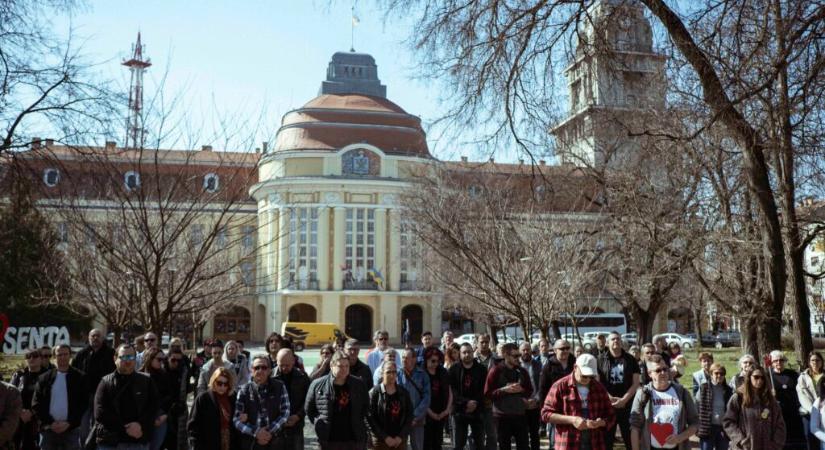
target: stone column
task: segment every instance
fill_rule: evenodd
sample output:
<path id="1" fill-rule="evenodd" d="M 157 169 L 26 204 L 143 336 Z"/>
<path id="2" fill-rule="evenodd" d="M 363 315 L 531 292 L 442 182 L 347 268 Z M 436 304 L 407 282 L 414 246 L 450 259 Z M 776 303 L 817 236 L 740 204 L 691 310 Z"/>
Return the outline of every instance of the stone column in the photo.
<path id="1" fill-rule="evenodd" d="M 265 214 L 266 220 L 266 245 L 262 248 L 266 248 L 266 257 L 264 272 L 266 286 L 265 288 L 267 292 L 274 291 L 277 287 L 277 247 L 277 226 L 276 219 L 277 215 L 275 210 L 270 207 Z"/>
<path id="2" fill-rule="evenodd" d="M 289 244 L 290 236 L 289 232 L 290 222 L 290 214 L 288 208 L 281 207 L 279 211 L 278 225 L 278 269 L 277 273 L 278 285 L 278 289 L 282 290 L 287 288 L 289 283 Z"/>
<path id="3" fill-rule="evenodd" d="M 388 290 L 393 291 L 400 291 L 400 215 L 397 209 L 389 209 L 389 267 L 385 274 L 388 280 Z"/>
<path id="4" fill-rule="evenodd" d="M 329 246 L 330 208 L 321 206 L 323 207 L 319 207 L 318 222 L 318 274 L 319 290 L 329 290 L 330 271 L 329 256 L 330 250 Z"/>
<path id="5" fill-rule="evenodd" d="M 379 208 L 375 210 L 375 220 L 374 263 L 374 268 L 381 272 L 384 278 L 384 289 L 387 289 L 387 281 L 386 277 L 388 272 L 388 268 L 386 263 L 387 247 L 387 230 L 386 221 L 387 209 L 383 208 Z"/>
<path id="6" fill-rule="evenodd" d="M 344 264 L 345 246 L 345 232 L 346 210 L 344 207 L 334 207 L 333 238 L 333 260 L 331 264 L 333 275 L 333 290 L 338 291 L 343 290 L 343 273 L 340 267 Z"/>

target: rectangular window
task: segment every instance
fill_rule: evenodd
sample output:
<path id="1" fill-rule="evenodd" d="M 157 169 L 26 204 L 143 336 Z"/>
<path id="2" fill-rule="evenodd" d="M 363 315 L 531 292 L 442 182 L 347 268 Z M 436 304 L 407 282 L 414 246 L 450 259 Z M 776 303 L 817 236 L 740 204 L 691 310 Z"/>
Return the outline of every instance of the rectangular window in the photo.
<path id="1" fill-rule="evenodd" d="M 247 262 L 241 263 L 241 275 L 243 284 L 248 287 L 254 285 L 254 267 L 252 262 Z"/>
<path id="2" fill-rule="evenodd" d="M 251 251 L 254 245 L 254 227 L 247 225 L 241 227 L 242 237 L 242 246 L 244 251 L 247 252 Z"/>
<path id="3" fill-rule="evenodd" d="M 202 224 L 192 224 L 190 231 L 190 241 L 193 246 L 199 246 L 203 243 L 204 237 L 204 228 Z"/>
<path id="4" fill-rule="evenodd" d="M 374 281 L 372 273 L 375 269 L 375 210 L 366 208 L 347 208 L 346 215 L 345 268 L 344 289 L 377 289 L 377 285 Z"/>
<path id="5" fill-rule="evenodd" d="M 59 222 L 57 225 L 57 238 L 59 244 L 67 244 L 69 239 L 69 230 L 67 222 Z"/>
<path id="6" fill-rule="evenodd" d="M 421 285 L 421 248 L 415 236 L 411 223 L 405 221 L 401 223 L 400 230 L 400 290 L 419 290 L 424 288 Z"/>
<path id="7" fill-rule="evenodd" d="M 317 279 L 318 263 L 318 209 L 314 207 L 302 207 L 291 209 L 289 218 L 290 222 L 289 229 L 289 284 L 291 288 L 300 289 L 318 289 Z"/>
<path id="8" fill-rule="evenodd" d="M 228 240 L 227 235 L 227 231 L 225 226 L 218 228 L 215 239 L 215 243 L 218 249 L 222 249 L 226 248 Z"/>

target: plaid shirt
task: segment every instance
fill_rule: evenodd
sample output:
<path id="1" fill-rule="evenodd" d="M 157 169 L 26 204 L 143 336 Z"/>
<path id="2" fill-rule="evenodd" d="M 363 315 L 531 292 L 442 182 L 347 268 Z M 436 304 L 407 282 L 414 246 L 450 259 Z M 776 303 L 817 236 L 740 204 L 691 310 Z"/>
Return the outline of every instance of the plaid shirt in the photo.
<path id="1" fill-rule="evenodd" d="M 239 390 L 237 396 L 236 410 L 233 419 L 234 427 L 243 434 L 254 437 L 259 429 L 265 429 L 271 433 L 276 433 L 283 427 L 290 415 L 290 405 L 288 391 L 281 382 L 271 378 L 266 385 L 257 386 L 254 380 L 242 386 Z M 247 422 L 242 422 L 239 417 L 245 413 L 249 416 Z M 273 405 L 277 405 L 277 409 L 273 408 L 267 409 Z"/>
<path id="2" fill-rule="evenodd" d="M 541 413 L 542 420 L 547 423 L 553 415 L 575 416 L 582 417 L 582 403 L 576 385 L 574 374 L 571 373 L 553 384 L 545 400 Z M 605 431 L 613 426 L 615 422 L 615 412 L 610 402 L 607 391 L 601 383 L 594 379 L 589 384 L 588 406 L 589 418 L 594 419 L 600 418 L 605 420 L 606 427 L 591 430 L 591 450 L 604 450 L 606 446 L 605 439 L 606 435 Z M 578 450 L 581 432 L 571 425 L 561 424 L 555 424 L 555 450 Z"/>

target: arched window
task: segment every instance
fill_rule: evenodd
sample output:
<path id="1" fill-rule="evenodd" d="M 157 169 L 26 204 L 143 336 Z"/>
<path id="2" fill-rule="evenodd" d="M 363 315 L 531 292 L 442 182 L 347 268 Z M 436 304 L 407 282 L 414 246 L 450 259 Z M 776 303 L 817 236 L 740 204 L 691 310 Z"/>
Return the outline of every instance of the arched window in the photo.
<path id="1" fill-rule="evenodd" d="M 47 186 L 52 187 L 56 186 L 60 179 L 60 173 L 58 169 L 50 168 L 44 169 L 43 178 L 44 182 Z"/>
<path id="2" fill-rule="evenodd" d="M 124 176 L 124 182 L 126 189 L 131 191 L 140 187 L 140 173 L 133 171 L 128 171 Z"/>
<path id="3" fill-rule="evenodd" d="M 203 189 L 210 193 L 214 193 L 218 191 L 220 187 L 219 181 L 219 175 L 212 173 L 208 173 L 210 174 L 205 175 L 203 183 Z"/>

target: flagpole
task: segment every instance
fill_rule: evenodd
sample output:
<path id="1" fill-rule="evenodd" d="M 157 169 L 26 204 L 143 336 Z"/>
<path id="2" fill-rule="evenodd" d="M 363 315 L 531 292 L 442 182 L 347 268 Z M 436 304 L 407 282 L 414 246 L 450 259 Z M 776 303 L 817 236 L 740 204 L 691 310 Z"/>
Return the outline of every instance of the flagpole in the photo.
<path id="1" fill-rule="evenodd" d="M 354 45 L 354 36 L 355 20 L 354 3 L 351 9 L 351 52 L 355 52 Z"/>

